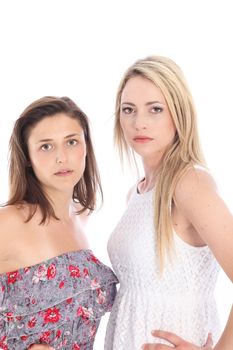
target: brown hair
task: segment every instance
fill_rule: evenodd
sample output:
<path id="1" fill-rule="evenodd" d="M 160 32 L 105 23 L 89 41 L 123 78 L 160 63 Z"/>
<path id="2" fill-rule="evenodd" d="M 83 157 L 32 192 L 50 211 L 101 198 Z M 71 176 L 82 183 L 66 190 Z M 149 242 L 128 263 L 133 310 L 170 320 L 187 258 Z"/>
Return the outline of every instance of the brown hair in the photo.
<path id="1" fill-rule="evenodd" d="M 9 149 L 9 174 L 10 198 L 5 205 L 21 204 L 25 202 L 32 204 L 34 209 L 30 211 L 27 222 L 32 218 L 35 213 L 38 205 L 42 214 L 41 223 L 45 223 L 46 219 L 52 217 L 56 218 L 53 208 L 49 200 L 44 193 L 39 181 L 35 175 L 31 166 L 29 166 L 30 161 L 27 142 L 31 129 L 39 122 L 47 117 L 51 117 L 59 113 L 64 113 L 71 118 L 76 119 L 80 124 L 84 132 L 87 151 L 86 158 L 86 164 L 83 176 L 74 187 L 73 194 L 73 201 L 81 203 L 82 209 L 76 212 L 79 214 L 86 210 L 93 211 L 95 207 L 97 190 L 99 190 L 102 199 L 102 189 L 97 165 L 93 148 L 90 132 L 89 122 L 87 117 L 83 111 L 68 97 L 61 97 L 45 96 L 33 102 L 27 107 L 16 121 L 14 127 L 10 140 Z"/>

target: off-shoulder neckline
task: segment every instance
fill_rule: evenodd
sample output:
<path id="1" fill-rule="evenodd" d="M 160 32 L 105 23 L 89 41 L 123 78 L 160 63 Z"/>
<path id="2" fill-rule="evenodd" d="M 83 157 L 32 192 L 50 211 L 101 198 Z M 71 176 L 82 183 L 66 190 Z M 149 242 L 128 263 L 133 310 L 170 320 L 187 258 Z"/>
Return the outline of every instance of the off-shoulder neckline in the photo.
<path id="1" fill-rule="evenodd" d="M 23 271 L 26 269 L 34 269 L 41 265 L 50 263 L 51 262 L 56 259 L 62 258 L 63 256 L 67 256 L 75 254 L 84 254 L 88 253 L 93 254 L 92 250 L 88 248 L 85 249 L 75 250 L 64 252 L 55 256 L 49 258 L 35 264 L 30 265 L 28 266 L 20 267 L 14 270 L 0 273 L 0 277 L 7 276 L 10 274 L 18 272 L 19 274 L 22 270 Z"/>

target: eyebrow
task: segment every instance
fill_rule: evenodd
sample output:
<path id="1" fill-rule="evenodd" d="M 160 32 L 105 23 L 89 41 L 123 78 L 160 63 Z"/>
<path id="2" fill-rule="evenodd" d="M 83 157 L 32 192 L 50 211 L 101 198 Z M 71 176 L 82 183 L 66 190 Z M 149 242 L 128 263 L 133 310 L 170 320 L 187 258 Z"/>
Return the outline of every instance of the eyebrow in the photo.
<path id="1" fill-rule="evenodd" d="M 64 137 L 64 139 L 66 139 L 77 136 L 82 136 L 78 133 L 72 133 L 74 134 L 70 134 Z M 47 139 L 42 139 L 36 142 L 38 143 L 49 142 L 53 141 L 53 139 L 51 138 L 45 138 Z"/>
<path id="2" fill-rule="evenodd" d="M 163 105 L 165 104 L 159 101 L 155 100 L 156 101 L 151 101 L 146 103 L 145 105 L 152 105 L 158 103 Z M 122 105 L 126 104 L 131 106 L 135 106 L 135 104 L 130 102 L 125 102 L 127 101 L 121 103 L 121 105 Z"/>

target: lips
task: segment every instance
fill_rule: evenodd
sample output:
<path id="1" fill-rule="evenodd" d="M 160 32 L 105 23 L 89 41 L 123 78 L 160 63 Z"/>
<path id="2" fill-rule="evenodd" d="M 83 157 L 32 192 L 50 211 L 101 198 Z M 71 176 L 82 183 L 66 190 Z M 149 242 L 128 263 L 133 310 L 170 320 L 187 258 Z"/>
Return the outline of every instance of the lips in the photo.
<path id="1" fill-rule="evenodd" d="M 138 142 L 145 143 L 143 142 L 148 142 L 153 140 L 154 139 L 146 136 L 137 136 L 133 138 L 133 141 Z"/>
<path id="2" fill-rule="evenodd" d="M 54 173 L 54 175 L 61 176 L 66 176 L 71 174 L 72 172 L 73 174 L 73 170 L 67 169 L 64 169 L 60 170 L 58 172 Z"/>

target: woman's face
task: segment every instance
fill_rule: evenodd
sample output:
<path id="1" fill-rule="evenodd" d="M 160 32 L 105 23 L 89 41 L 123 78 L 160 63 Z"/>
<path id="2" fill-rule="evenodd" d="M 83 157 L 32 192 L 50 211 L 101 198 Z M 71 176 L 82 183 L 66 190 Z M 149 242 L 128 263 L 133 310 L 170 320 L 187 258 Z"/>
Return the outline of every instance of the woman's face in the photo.
<path id="1" fill-rule="evenodd" d="M 176 129 L 165 99 L 161 91 L 154 83 L 147 79 L 140 76 L 129 78 L 122 92 L 120 103 L 120 124 L 126 141 L 134 151 L 140 155 L 144 160 L 149 159 L 157 159 L 163 155 L 167 148 L 173 141 L 176 133 Z"/>
<path id="2" fill-rule="evenodd" d="M 64 113 L 59 113 L 50 117 L 46 117 L 36 124 L 29 133 L 28 144 L 29 156 L 32 168 L 44 191 L 50 194 L 54 191 L 66 191 L 72 196 L 74 186 L 75 186 L 82 176 L 85 169 L 86 149 L 86 144 L 83 130 L 80 124 L 77 120 L 70 117 Z"/>

